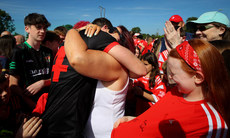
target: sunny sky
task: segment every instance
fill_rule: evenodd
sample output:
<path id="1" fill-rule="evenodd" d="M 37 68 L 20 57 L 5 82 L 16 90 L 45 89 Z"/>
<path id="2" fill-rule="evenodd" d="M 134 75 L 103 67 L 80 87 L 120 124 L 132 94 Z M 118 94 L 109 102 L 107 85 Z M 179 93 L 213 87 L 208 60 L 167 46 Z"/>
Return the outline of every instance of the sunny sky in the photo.
<path id="1" fill-rule="evenodd" d="M 16 28 L 15 32 L 21 34 L 25 34 L 24 29 L 24 17 L 33 12 L 44 14 L 52 26 L 47 29 L 52 30 L 58 26 L 68 24 L 74 25 L 76 23 L 81 20 L 92 21 L 96 18 L 101 17 L 101 11 L 99 6 L 105 7 L 105 17 L 109 19 L 113 24 L 114 26 L 123 25 L 130 30 L 134 27 L 140 27 L 141 33 L 156 34 L 156 33 L 163 34 L 163 29 L 165 21 L 169 19 L 172 15 L 177 14 L 179 15 L 186 21 L 187 18 L 192 17 L 198 17 L 204 12 L 220 10 L 230 18 L 230 0 L 189 0 L 191 1 L 183 0 L 117 0 L 53 0 L 0 0 L 0 8 L 10 14 L 10 16 L 14 19 L 14 23 Z"/>

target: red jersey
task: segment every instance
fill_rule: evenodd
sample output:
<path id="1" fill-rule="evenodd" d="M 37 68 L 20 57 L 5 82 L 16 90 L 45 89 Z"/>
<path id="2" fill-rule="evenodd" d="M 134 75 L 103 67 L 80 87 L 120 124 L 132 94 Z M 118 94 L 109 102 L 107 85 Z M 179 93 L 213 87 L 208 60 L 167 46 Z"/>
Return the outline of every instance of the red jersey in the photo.
<path id="1" fill-rule="evenodd" d="M 149 88 L 149 78 L 147 77 L 142 77 L 134 80 L 134 85 L 142 88 L 142 90 L 147 91 L 147 93 L 151 92 L 151 94 L 155 102 L 152 102 L 146 99 L 142 98 L 137 98 L 136 105 L 136 110 L 135 115 L 137 116 L 141 114 L 151 107 L 156 102 L 157 102 L 164 96 L 165 96 L 166 91 L 166 87 L 164 83 L 162 81 L 159 75 L 158 74 L 155 78 L 155 86 Z"/>
<path id="2" fill-rule="evenodd" d="M 119 124 L 119 127 L 113 130 L 111 136 L 113 138 L 128 138 L 126 137 L 134 138 L 138 138 L 171 137 L 219 137 L 226 137 L 228 128 L 226 124 L 221 116 L 213 107 L 213 106 L 208 103 L 204 100 L 193 102 L 186 101 L 183 97 L 182 94 L 176 91 L 168 92 L 163 98 L 148 110 L 141 115 L 137 117 L 131 121 Z"/>
<path id="3" fill-rule="evenodd" d="M 168 56 L 168 50 L 164 50 L 163 52 L 159 53 L 158 62 L 160 73 L 163 73 L 163 68 L 162 70 L 163 63 L 167 60 Z"/>
<path id="4" fill-rule="evenodd" d="M 134 80 L 134 85 L 137 86 L 138 86 L 150 92 L 152 92 L 152 95 L 154 99 L 156 102 L 160 100 L 161 98 L 165 96 L 166 91 L 166 87 L 164 83 L 162 81 L 159 75 L 158 74 L 155 78 L 155 85 L 154 87 L 150 87 L 149 89 L 149 78 L 147 77 L 142 77 Z M 153 102 L 152 104 L 154 104 Z"/>

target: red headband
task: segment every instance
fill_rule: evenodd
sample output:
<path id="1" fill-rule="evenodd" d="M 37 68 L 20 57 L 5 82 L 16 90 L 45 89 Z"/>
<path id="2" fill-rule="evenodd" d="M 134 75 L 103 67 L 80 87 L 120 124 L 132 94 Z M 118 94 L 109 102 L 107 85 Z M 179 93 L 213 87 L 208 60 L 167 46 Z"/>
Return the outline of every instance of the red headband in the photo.
<path id="1" fill-rule="evenodd" d="M 195 70 L 200 71 L 201 71 L 201 67 L 200 60 L 197 54 L 187 41 L 184 42 L 176 47 L 176 49 L 180 56 L 184 59 L 187 64 Z"/>

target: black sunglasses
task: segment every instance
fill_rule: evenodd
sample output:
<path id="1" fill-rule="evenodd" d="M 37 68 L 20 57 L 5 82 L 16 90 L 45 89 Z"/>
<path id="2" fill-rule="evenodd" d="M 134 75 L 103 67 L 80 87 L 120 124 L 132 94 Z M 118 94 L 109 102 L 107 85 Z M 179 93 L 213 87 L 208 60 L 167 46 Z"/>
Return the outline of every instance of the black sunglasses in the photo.
<path id="1" fill-rule="evenodd" d="M 197 25 L 196 30 L 203 31 L 207 30 L 214 27 L 215 26 L 201 25 L 203 26 L 198 26 Z"/>
<path id="2" fill-rule="evenodd" d="M 118 33 L 120 37 L 121 40 L 122 36 L 121 34 L 116 27 L 110 27 L 109 29 L 109 33 Z"/>

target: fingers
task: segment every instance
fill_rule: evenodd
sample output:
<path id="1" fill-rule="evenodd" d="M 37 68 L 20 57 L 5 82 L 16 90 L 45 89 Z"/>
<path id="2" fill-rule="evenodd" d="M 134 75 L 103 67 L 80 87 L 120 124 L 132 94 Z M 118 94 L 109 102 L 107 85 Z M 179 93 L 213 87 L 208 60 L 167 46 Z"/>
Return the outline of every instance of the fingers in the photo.
<path id="1" fill-rule="evenodd" d="M 89 24 L 86 26 L 85 35 L 87 35 L 87 37 L 92 37 L 93 35 L 97 35 L 101 29 L 102 28 L 98 26 L 93 24 Z"/>
<path id="2" fill-rule="evenodd" d="M 42 126 L 42 120 L 37 117 L 37 118 L 34 119 L 33 122 L 32 121 L 30 126 L 32 127 L 29 129 L 28 135 L 33 136 L 31 137 L 35 137 L 40 130 Z"/>
<path id="3" fill-rule="evenodd" d="M 119 119 L 115 122 L 113 127 L 116 128 L 122 123 L 128 122 L 129 121 L 135 118 L 136 117 L 129 116 L 125 116 Z"/>

